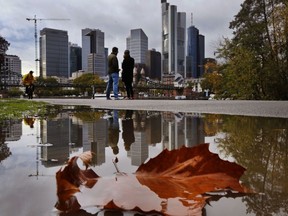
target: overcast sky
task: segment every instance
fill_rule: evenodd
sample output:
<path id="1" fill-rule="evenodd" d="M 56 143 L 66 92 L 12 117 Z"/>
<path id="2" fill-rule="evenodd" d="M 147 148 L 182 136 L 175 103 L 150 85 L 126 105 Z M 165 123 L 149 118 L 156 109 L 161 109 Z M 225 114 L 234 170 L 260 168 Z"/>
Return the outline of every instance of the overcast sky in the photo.
<path id="1" fill-rule="evenodd" d="M 7 54 L 11 54 L 19 56 L 22 61 L 22 72 L 23 74 L 30 70 L 35 70 L 35 54 L 34 21 L 27 21 L 26 18 L 35 18 L 50 19 L 70 19 L 68 20 L 43 20 L 37 22 L 38 36 L 40 30 L 46 27 L 64 30 L 68 31 L 69 41 L 82 47 L 81 40 L 81 29 L 88 28 L 92 28 L 99 29 L 105 33 L 105 45 L 109 50 L 109 54 L 113 46 L 119 47 L 119 64 L 122 60 L 122 55 L 126 47 L 126 39 L 129 35 L 131 29 L 142 28 L 145 33 L 148 37 L 148 49 L 154 48 L 161 53 L 161 0 L 0 0 L 0 35 L 6 39 L 10 44 Z M 245 0 L 167 0 L 168 3 L 176 5 L 178 12 L 186 12 L 187 20 L 187 27 L 191 26 L 191 13 L 193 13 L 193 24 L 205 38 L 205 57 L 214 57 L 213 53 L 222 36 L 231 38 L 232 32 L 229 28 L 229 23 L 233 20 L 235 15 L 239 12 L 241 3 Z"/>

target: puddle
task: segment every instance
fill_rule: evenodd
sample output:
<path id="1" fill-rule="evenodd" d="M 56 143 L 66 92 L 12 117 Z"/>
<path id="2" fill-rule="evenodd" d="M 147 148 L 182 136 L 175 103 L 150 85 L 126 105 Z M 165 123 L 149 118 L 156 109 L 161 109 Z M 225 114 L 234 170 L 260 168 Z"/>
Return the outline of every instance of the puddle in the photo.
<path id="1" fill-rule="evenodd" d="M 282 118 L 251 117 L 227 115 L 191 113 L 180 113 L 149 111 L 115 110 L 101 110 L 78 107 L 62 107 L 49 116 L 42 118 L 34 117 L 16 120 L 8 119 L 0 122 L 0 207 L 2 216 L 20 215 L 73 215 L 61 213 L 54 208 L 57 198 L 55 173 L 64 166 L 68 159 L 90 150 L 95 153 L 92 159 L 92 168 L 100 177 L 112 177 L 118 170 L 130 174 L 134 173 L 141 164 L 156 156 L 165 149 L 171 150 L 180 148 L 184 145 L 189 148 L 203 143 L 210 143 L 210 151 L 218 154 L 222 159 L 237 163 L 247 169 L 241 179 L 241 183 L 257 192 L 257 194 L 235 198 L 220 197 L 212 200 L 202 208 L 202 215 L 284 215 L 288 214 L 287 204 L 288 200 L 288 184 L 287 180 L 288 160 L 288 119 Z M 100 211 L 90 202 L 82 207 L 83 215 L 136 215 L 136 212 L 128 212 Z M 116 168 L 113 162 L 117 156 L 119 160 Z M 193 215 L 193 209 L 189 212 Z"/>

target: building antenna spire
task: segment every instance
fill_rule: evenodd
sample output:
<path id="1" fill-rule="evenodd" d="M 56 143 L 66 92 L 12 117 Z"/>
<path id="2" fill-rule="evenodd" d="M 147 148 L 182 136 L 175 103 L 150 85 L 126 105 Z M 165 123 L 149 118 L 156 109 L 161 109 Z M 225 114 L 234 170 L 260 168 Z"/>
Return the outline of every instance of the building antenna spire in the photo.
<path id="1" fill-rule="evenodd" d="M 191 26 L 193 26 L 193 13 L 191 13 Z"/>

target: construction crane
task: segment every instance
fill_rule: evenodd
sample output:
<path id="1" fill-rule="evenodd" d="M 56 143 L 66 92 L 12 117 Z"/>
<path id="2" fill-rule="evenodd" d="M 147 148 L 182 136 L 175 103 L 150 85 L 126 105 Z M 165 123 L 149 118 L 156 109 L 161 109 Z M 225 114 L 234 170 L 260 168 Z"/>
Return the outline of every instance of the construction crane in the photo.
<path id="1" fill-rule="evenodd" d="M 35 45 L 35 74 L 37 77 L 38 73 L 38 63 L 40 60 L 38 58 L 38 40 L 37 31 L 38 33 L 37 28 L 37 23 L 38 21 L 47 20 L 61 21 L 66 20 L 70 20 L 70 19 L 48 18 L 47 19 L 41 18 L 36 18 L 36 15 L 34 15 L 34 18 L 26 18 L 27 21 L 34 21 L 34 29 L 35 33 L 34 31 Z"/>

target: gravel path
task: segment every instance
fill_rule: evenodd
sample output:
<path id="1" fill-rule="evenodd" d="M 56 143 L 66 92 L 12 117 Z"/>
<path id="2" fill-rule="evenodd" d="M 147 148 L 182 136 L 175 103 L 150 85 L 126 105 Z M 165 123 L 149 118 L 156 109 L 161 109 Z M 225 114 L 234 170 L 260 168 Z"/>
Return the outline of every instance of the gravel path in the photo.
<path id="1" fill-rule="evenodd" d="M 79 98 L 75 99 L 69 99 L 39 98 L 41 99 L 36 98 L 32 100 L 38 101 L 42 101 L 47 102 L 51 104 L 68 105 L 85 105 L 94 108 L 116 109 L 127 110 L 125 109 L 140 110 L 149 110 L 178 112 L 201 113 L 229 114 L 230 115 L 241 115 L 254 116 L 273 117 L 288 118 L 288 101 L 259 101 L 237 100 L 106 100 L 102 98 L 90 99 L 83 99 Z"/>

